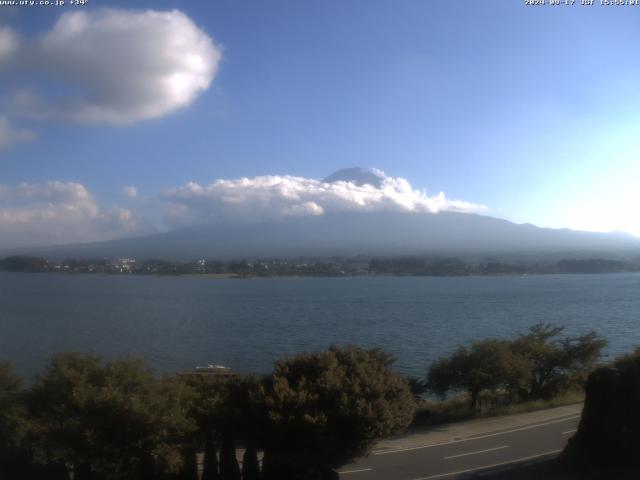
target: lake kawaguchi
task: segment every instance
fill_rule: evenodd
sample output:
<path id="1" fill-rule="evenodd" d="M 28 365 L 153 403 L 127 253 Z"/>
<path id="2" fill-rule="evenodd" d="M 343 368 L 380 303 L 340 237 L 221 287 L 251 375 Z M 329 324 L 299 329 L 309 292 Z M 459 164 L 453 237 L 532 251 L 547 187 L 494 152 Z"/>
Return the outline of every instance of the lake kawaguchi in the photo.
<path id="1" fill-rule="evenodd" d="M 332 343 L 384 348 L 397 357 L 396 369 L 402 373 L 424 377 L 432 360 L 450 353 L 458 344 L 488 337 L 513 337 L 539 321 L 567 325 L 567 334 L 581 334 L 593 329 L 608 339 L 607 358 L 632 351 L 640 342 L 640 274 L 564 275 L 435 278 L 431 277 L 281 278 L 220 279 L 201 276 L 76 275 L 0 273 L 0 360 L 13 361 L 19 373 L 31 377 L 43 367 L 50 353 L 66 351 L 94 352 L 109 358 L 127 355 L 140 356 L 159 372 L 171 372 L 211 363 L 221 364 L 242 372 L 268 373 L 275 360 L 287 354 L 324 349 Z"/>

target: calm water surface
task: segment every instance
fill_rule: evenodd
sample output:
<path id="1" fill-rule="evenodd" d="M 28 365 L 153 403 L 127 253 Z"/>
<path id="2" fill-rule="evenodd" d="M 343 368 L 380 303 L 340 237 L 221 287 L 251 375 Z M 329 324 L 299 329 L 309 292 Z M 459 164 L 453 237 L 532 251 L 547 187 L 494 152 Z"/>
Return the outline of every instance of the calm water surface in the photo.
<path id="1" fill-rule="evenodd" d="M 608 356 L 629 352 L 640 344 L 640 274 L 571 275 L 436 278 L 424 277 L 215 279 L 204 277 L 171 277 L 0 273 L 0 359 L 13 360 L 19 372 L 30 377 L 38 371 L 51 353 L 63 351 L 91 351 L 110 357 L 132 354 L 141 356 L 159 371 L 170 372 L 204 363 L 220 363 L 245 372 L 267 372 L 278 357 L 307 350 L 322 349 L 333 343 L 383 347 L 397 356 L 397 369 L 404 373 L 423 376 L 433 359 L 451 352 L 457 344 L 486 337 L 511 337 L 540 321 L 565 324 L 568 333 L 576 334 L 595 329 L 609 340 Z"/>

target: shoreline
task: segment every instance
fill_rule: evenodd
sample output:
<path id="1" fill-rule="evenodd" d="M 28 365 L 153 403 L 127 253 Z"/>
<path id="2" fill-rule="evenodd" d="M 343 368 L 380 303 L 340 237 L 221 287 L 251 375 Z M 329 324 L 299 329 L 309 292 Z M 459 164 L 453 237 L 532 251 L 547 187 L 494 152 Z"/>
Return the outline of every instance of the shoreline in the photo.
<path id="1" fill-rule="evenodd" d="M 0 274 L 6 273 L 17 274 L 42 274 L 75 276 L 79 275 L 92 276 L 98 275 L 102 276 L 125 277 L 185 277 L 189 278 L 198 277 L 214 279 L 254 279 L 258 278 L 269 279 L 285 278 L 283 279 L 321 278 L 439 278 L 493 278 L 510 277 L 573 276 L 639 274 L 640 270 L 612 272 L 541 272 L 523 273 L 475 274 L 445 275 L 409 274 L 394 273 L 376 274 L 310 275 L 293 274 L 289 275 L 248 275 L 232 273 L 159 273 L 89 272 L 43 271 L 20 271 L 0 270 Z"/>

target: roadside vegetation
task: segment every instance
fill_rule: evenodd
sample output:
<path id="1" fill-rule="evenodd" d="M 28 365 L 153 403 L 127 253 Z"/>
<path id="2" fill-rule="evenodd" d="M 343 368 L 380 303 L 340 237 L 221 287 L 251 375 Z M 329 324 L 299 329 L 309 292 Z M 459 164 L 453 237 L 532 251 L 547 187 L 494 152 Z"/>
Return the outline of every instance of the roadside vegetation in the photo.
<path id="1" fill-rule="evenodd" d="M 581 402 L 584 398 L 584 389 L 589 372 L 597 365 L 606 341 L 594 332 L 575 337 L 563 335 L 564 327 L 541 323 L 535 325 L 513 340 L 487 339 L 459 346 L 454 353 L 435 362 L 429 370 L 425 381 L 414 379 L 410 382 L 416 395 L 430 394 L 439 397 L 441 401 L 427 399 L 419 402 L 413 426 L 424 426 L 489 416 L 530 411 Z"/>
<path id="2" fill-rule="evenodd" d="M 106 361 L 91 355 L 68 353 L 55 356 L 30 388 L 23 387 L 9 365 L 0 365 L 0 479 L 60 479 L 91 480 L 198 479 L 197 458 L 203 459 L 203 480 L 280 480 L 337 478 L 333 469 L 355 457 L 366 454 L 375 441 L 406 428 L 413 418 L 415 404 L 406 381 L 391 370 L 392 359 L 380 350 L 367 350 L 354 347 L 331 347 L 328 351 L 286 358 L 276 363 L 272 374 L 264 377 L 221 377 L 197 374 L 157 378 L 138 360 L 130 359 Z M 238 446 L 245 449 L 242 470 L 235 455 Z M 261 469 L 258 460 L 258 451 L 264 452 Z"/>
<path id="3" fill-rule="evenodd" d="M 202 480 L 320 480 L 337 478 L 335 468 L 368 453 L 378 439 L 403 431 L 410 425 L 422 426 L 505 413 L 515 413 L 582 401 L 588 373 L 595 365 L 606 342 L 593 332 L 577 337 L 563 336 L 563 328 L 540 323 L 513 340 L 484 340 L 464 346 L 434 363 L 424 379 L 406 379 L 393 372 L 393 358 L 382 350 L 334 346 L 323 352 L 305 353 L 278 361 L 269 376 L 223 376 L 192 373 L 158 377 L 139 360 L 129 358 L 106 361 L 94 355 L 66 353 L 53 356 L 43 372 L 29 385 L 22 383 L 9 364 L 0 364 L 0 479 L 33 479 L 118 480 L 139 479 Z M 240 463 L 237 452 L 244 452 Z"/>

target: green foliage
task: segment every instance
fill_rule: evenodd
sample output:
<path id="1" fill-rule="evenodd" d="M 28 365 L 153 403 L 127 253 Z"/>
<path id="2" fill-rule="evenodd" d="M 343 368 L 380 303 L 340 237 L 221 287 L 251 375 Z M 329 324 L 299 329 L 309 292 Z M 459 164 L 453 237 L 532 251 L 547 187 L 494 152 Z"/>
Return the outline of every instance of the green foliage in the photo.
<path id="1" fill-rule="evenodd" d="M 480 394 L 478 402 L 480 407 L 472 411 L 469 407 L 470 400 L 468 394 L 464 393 L 442 400 L 427 400 L 420 403 L 416 409 L 416 416 L 411 426 L 419 428 L 436 426 L 449 423 L 458 422 L 480 418 L 487 418 L 502 415 L 509 415 L 542 410 L 584 402 L 584 391 L 571 390 L 548 400 L 541 400 L 523 401 L 511 403 L 504 396 L 497 392 L 485 391 Z"/>
<path id="2" fill-rule="evenodd" d="M 522 358 L 511 351 L 509 342 L 502 340 L 482 340 L 484 341 L 473 342 L 470 347 L 460 346 L 452 356 L 437 361 L 431 367 L 428 376 L 428 386 L 434 393 L 444 396 L 451 390 L 466 390 L 470 397 L 470 405 L 472 409 L 476 407 L 480 392 L 487 389 L 495 389 L 499 387 L 510 390 L 527 378 L 530 373 L 527 362 Z"/>
<path id="3" fill-rule="evenodd" d="M 575 337 L 560 337 L 564 327 L 541 323 L 531 327 L 528 332 L 511 341 L 501 340 L 486 340 L 472 343 L 469 347 L 461 346 L 451 356 L 443 358 L 434 363 L 428 372 L 428 386 L 431 391 L 444 397 L 451 391 L 463 390 L 469 393 L 471 409 L 476 407 L 478 398 L 481 392 L 487 390 L 500 390 L 506 392 L 511 400 L 518 398 L 526 400 L 549 399 L 576 386 L 584 385 L 587 374 L 595 365 L 607 342 L 594 332 Z"/>
<path id="4" fill-rule="evenodd" d="M 177 472 L 183 465 L 182 453 L 186 436 L 193 432 L 195 425 L 186 417 L 186 407 L 192 395 L 182 382 L 167 378 L 157 380 L 141 361 L 133 359 L 117 360 L 104 363 L 96 356 L 70 353 L 54 356 L 45 372 L 36 381 L 30 394 L 30 413 L 35 425 L 36 451 L 41 462 L 58 462 L 75 465 L 76 469 L 87 469 L 107 479 L 147 478 L 166 472 Z"/>
<path id="5" fill-rule="evenodd" d="M 520 336 L 513 342 L 512 348 L 515 353 L 527 359 L 530 365 L 531 372 L 529 384 L 519 390 L 520 395 L 526 399 L 550 398 L 571 386 L 577 384 L 584 384 L 587 375 L 594 367 L 601 354 L 602 350 L 606 345 L 606 341 L 593 331 L 581 336 L 558 338 L 564 331 L 565 327 L 550 324 L 540 323 L 531 327 L 527 333 Z"/>
<path id="6" fill-rule="evenodd" d="M 313 474 L 342 464 L 367 452 L 375 440 L 405 428 L 413 417 L 415 404 L 406 381 L 391 371 L 391 357 L 380 350 L 367 350 L 355 347 L 332 347 L 325 352 L 300 355 L 278 362 L 266 387 L 264 400 L 268 411 L 270 429 L 267 433 L 270 442 L 265 446 L 265 463 L 284 464 L 294 471 L 303 472 L 311 479 Z"/>
<path id="7" fill-rule="evenodd" d="M 19 424 L 18 426 L 20 412 L 18 399 L 20 394 L 20 380 L 13 372 L 12 365 L 5 363 L 0 363 L 0 455 L 5 454 L 16 447 L 20 439 Z"/>
<path id="8" fill-rule="evenodd" d="M 0 478 L 8 478 L 15 477 L 16 472 L 21 472 L 23 478 L 27 478 L 30 456 L 27 450 L 27 442 L 30 425 L 24 406 L 24 393 L 21 388 L 21 382 L 18 376 L 14 373 L 11 365 L 6 363 L 0 363 Z"/>

